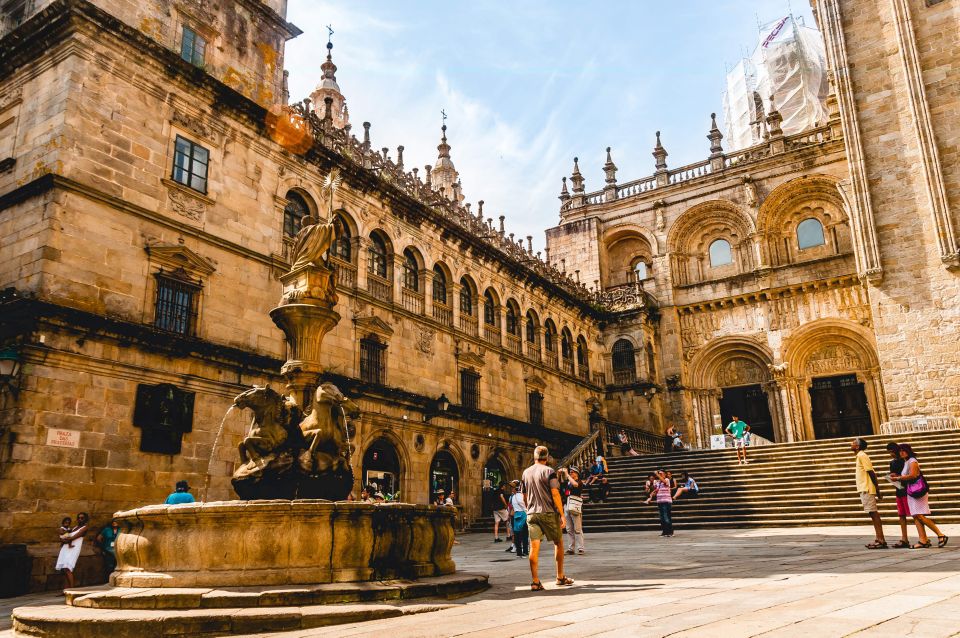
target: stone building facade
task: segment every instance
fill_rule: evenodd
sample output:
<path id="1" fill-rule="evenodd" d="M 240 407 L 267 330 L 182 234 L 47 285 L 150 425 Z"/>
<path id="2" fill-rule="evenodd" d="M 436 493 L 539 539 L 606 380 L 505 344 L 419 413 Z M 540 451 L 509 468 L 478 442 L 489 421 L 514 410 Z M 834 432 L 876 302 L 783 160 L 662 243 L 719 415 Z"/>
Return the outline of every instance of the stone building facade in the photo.
<path id="1" fill-rule="evenodd" d="M 352 434 L 354 474 L 407 501 L 429 503 L 436 488 L 455 489 L 467 519 L 482 514 L 482 482 L 517 477 L 537 442 L 568 450 L 589 431 L 589 413 L 599 401 L 599 323 L 586 290 L 539 261 L 533 254 L 452 193 L 403 168 L 402 148 L 394 160 L 371 146 L 369 123 L 356 140 L 344 109 L 332 112 L 335 67 L 329 58 L 317 75 L 325 104 L 283 107 L 282 43 L 299 32 L 284 20 L 282 4 L 245 1 L 214 6 L 201 2 L 146 3 L 63 0 L 39 4 L 0 40 L 0 104 L 4 165 L 0 180 L 0 232 L 3 345 L 20 359 L 17 393 L 4 393 L 0 482 L 0 543 L 31 543 L 34 588 L 55 587 L 53 528 L 63 514 L 85 510 L 102 523 L 116 510 L 163 500 L 176 480 L 188 478 L 198 498 L 231 499 L 230 478 L 248 417 L 227 413 L 234 397 L 253 383 L 281 388 L 285 343 L 268 313 L 279 301 L 292 241 L 303 215 L 337 217 L 339 236 L 330 259 L 337 269 L 339 323 L 325 341 L 326 375 L 357 401 L 363 413 Z M 445 135 L 438 152 L 444 181 L 456 174 Z M 324 179 L 336 172 L 342 180 L 332 200 L 322 190 Z M 81 581 L 95 578 L 91 548 L 81 563 Z"/>
<path id="2" fill-rule="evenodd" d="M 546 259 L 464 199 L 447 129 L 442 129 L 436 164 L 421 171 L 404 166 L 403 149 L 375 149 L 368 122 L 354 132 L 331 53 L 317 71 L 318 86 L 308 101 L 287 105 L 283 43 L 300 32 L 286 21 L 283 0 L 242 0 L 214 5 L 193 0 L 27 0 L 5 4 L 0 37 L 0 359 L 14 352 L 20 374 L 0 384 L 0 543 L 31 543 L 34 588 L 55 587 L 53 528 L 63 514 L 85 509 L 102 522 L 115 510 L 160 500 L 184 477 L 205 500 L 230 498 L 236 446 L 246 431 L 246 417 L 228 411 L 234 397 L 252 384 L 281 386 L 286 344 L 268 313 L 278 302 L 294 236 L 304 216 L 335 216 L 339 235 L 329 258 L 336 267 L 339 323 L 325 339 L 326 374 L 362 407 L 352 438 L 356 477 L 413 502 L 427 502 L 436 488 L 455 489 L 468 519 L 483 514 L 482 482 L 516 476 L 539 441 L 565 451 L 587 434 L 596 415 L 654 433 L 678 422 L 703 446 L 718 420 L 736 412 L 772 441 L 791 441 L 875 431 L 885 421 L 917 415 L 960 416 L 957 374 L 957 134 L 954 35 L 959 0 L 892 0 L 881 7 L 864 0 L 815 0 L 834 74 L 828 121 L 799 135 L 783 136 L 774 98 L 767 106 L 765 142 L 728 155 L 715 121 L 707 132 L 709 157 L 674 170 L 658 134 L 653 175 L 621 184 L 609 149 L 603 189 L 588 193 L 577 163 L 561 194 L 561 224 L 548 230 Z M 80 578 L 94 579 L 95 561 L 87 549 Z M 323 185 L 335 175 L 342 180 L 332 197 Z"/>

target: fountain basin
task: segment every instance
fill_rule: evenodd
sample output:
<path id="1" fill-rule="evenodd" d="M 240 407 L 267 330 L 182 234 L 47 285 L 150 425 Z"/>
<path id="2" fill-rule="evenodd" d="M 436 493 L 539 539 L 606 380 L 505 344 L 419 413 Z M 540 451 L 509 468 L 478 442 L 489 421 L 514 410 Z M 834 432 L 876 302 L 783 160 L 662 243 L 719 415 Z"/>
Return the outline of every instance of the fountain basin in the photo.
<path id="1" fill-rule="evenodd" d="M 353 582 L 406 578 L 415 579 L 452 574 L 456 569 L 452 557 L 454 509 L 412 504 L 369 504 L 315 500 L 257 500 L 149 506 L 115 514 L 122 528 L 116 542 L 117 567 L 109 579 L 117 587 L 218 587 Z"/>

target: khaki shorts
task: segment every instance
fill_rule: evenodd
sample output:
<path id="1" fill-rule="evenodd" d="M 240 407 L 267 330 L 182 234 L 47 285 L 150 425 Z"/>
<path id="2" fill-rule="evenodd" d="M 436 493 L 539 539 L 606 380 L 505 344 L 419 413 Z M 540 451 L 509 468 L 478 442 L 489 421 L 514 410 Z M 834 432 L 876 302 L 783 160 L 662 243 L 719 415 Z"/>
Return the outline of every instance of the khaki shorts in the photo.
<path id="1" fill-rule="evenodd" d="M 531 540 L 541 540 L 546 539 L 555 543 L 561 543 L 561 531 L 559 514 L 552 512 L 546 512 L 544 513 L 537 513 L 528 515 L 528 521 L 529 535 Z"/>
<path id="2" fill-rule="evenodd" d="M 860 497 L 863 508 L 866 513 L 873 513 L 878 511 L 877 497 L 875 494 L 865 493 L 860 493 Z"/>
<path id="3" fill-rule="evenodd" d="M 493 513 L 494 519 L 495 521 L 508 522 L 509 520 L 509 513 L 507 509 L 503 509 L 501 510 L 495 510 Z"/>

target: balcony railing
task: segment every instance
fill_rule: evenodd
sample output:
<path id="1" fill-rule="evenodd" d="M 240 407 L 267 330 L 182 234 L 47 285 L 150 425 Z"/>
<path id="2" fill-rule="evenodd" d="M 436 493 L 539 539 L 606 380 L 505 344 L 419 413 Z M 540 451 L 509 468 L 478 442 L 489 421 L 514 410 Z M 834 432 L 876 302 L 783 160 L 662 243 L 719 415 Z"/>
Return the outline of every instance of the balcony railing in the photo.
<path id="1" fill-rule="evenodd" d="M 585 366 L 581 366 L 578 370 L 578 376 L 585 382 L 589 383 L 590 379 L 590 374 L 589 369 Z"/>
<path id="2" fill-rule="evenodd" d="M 527 358 L 535 362 L 540 363 L 542 360 L 542 354 L 539 342 L 526 341 L 526 351 L 525 353 Z"/>
<path id="3" fill-rule="evenodd" d="M 517 336 L 506 334 L 506 345 L 507 349 L 515 354 L 520 355 L 522 354 L 522 348 L 521 339 Z"/>
<path id="4" fill-rule="evenodd" d="M 478 336 L 478 321 L 476 317 L 465 315 L 460 315 L 460 329 L 467 334 L 475 337 Z"/>
<path id="5" fill-rule="evenodd" d="M 501 342 L 501 334 L 498 326 L 484 323 L 483 339 L 491 343 L 499 345 Z"/>
<path id="6" fill-rule="evenodd" d="M 561 363 L 561 370 L 566 373 L 572 375 L 574 374 L 574 365 L 572 359 L 563 359 Z"/>
<path id="7" fill-rule="evenodd" d="M 603 372 L 593 372 L 593 383 L 598 386 L 602 387 L 606 386 L 606 374 Z"/>
<path id="8" fill-rule="evenodd" d="M 423 294 L 406 288 L 402 288 L 401 295 L 402 306 L 409 312 L 419 315 L 423 314 L 425 303 Z"/>
<path id="9" fill-rule="evenodd" d="M 372 273 L 367 272 L 367 290 L 372 296 L 383 301 L 392 302 L 393 298 L 392 291 L 392 286 L 390 281 Z"/>
<path id="10" fill-rule="evenodd" d="M 341 288 L 353 290 L 356 286 L 357 280 L 357 267 L 351 264 L 331 258 L 330 262 L 336 273 L 336 285 Z"/>
<path id="11" fill-rule="evenodd" d="M 433 318 L 444 325 L 451 326 L 453 325 L 453 314 L 451 309 L 447 306 L 435 302 L 433 305 Z"/>
<path id="12" fill-rule="evenodd" d="M 613 373 L 613 379 L 614 385 L 629 385 L 637 382 L 636 372 L 633 370 L 615 370 Z"/>
<path id="13" fill-rule="evenodd" d="M 546 365 L 547 365 L 553 368 L 559 368 L 559 363 L 558 352 L 546 350 L 544 357 Z"/>

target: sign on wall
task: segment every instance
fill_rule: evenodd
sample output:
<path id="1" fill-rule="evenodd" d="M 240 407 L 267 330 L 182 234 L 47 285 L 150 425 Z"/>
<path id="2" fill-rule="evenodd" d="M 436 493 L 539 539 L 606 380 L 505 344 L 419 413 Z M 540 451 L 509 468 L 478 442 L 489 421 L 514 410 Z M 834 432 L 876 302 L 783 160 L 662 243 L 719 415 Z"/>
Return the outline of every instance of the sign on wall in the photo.
<path id="1" fill-rule="evenodd" d="M 79 448 L 79 438 L 80 432 L 72 430 L 54 429 L 48 429 L 46 444 L 50 446 Z"/>

